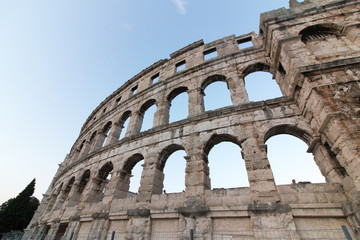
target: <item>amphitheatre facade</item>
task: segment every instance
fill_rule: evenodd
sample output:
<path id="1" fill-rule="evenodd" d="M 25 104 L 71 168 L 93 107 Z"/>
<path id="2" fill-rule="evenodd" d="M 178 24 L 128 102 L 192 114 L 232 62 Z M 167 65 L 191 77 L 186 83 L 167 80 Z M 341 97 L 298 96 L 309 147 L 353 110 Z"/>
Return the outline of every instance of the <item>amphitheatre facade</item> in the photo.
<path id="1" fill-rule="evenodd" d="M 261 14 L 259 34 L 251 33 L 243 35 L 226 37 L 210 43 L 197 41 L 171 54 L 169 59 L 161 60 L 139 73 L 110 95 L 93 111 L 84 124 L 78 138 L 58 170 L 29 226 L 23 239 L 189 239 L 189 232 L 196 239 L 309 239 L 308 234 L 323 229 L 338 231 L 345 227 L 354 239 L 359 239 L 360 213 L 360 2 L 356 0 L 306 0 L 302 2 L 291 0 L 289 9 L 280 9 Z M 266 139 L 278 134 L 290 134 L 304 141 L 321 173 L 326 179 L 325 183 L 276 185 L 267 155 Z M 209 171 L 208 154 L 215 145 L 225 141 L 234 143 L 241 147 L 250 187 L 212 190 Z M 249 101 L 244 82 L 245 76 L 256 71 L 269 72 L 280 87 L 283 97 L 253 102 Z M 186 151 L 185 189 L 182 193 L 163 194 L 164 167 L 169 156 L 177 150 Z M 211 111 L 204 111 L 204 91 L 207 86 L 218 81 L 226 82 L 233 105 Z M 172 100 L 182 93 L 188 94 L 188 117 L 182 120 L 169 123 L 169 114 Z M 140 160 L 144 160 L 138 194 L 129 192 L 132 170 Z M 156 108 L 152 129 L 141 132 L 144 113 L 154 104 Z M 239 44 L 249 41 L 253 46 L 240 50 Z M 129 119 L 124 138 L 119 139 L 125 123 Z M 216 52 L 217 56 L 204 61 L 204 55 Z"/>

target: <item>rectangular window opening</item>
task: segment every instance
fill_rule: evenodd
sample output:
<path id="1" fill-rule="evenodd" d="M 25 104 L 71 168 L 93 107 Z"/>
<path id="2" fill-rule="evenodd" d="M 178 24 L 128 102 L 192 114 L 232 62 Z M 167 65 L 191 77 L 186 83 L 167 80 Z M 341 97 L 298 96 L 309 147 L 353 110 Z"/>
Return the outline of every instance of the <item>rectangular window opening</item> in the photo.
<path id="1" fill-rule="evenodd" d="M 216 48 L 212 48 L 212 49 L 207 50 L 203 52 L 204 58 L 205 62 L 206 61 L 213 58 L 217 57 L 217 52 Z"/>
<path id="2" fill-rule="evenodd" d="M 176 67 L 176 72 L 177 72 L 181 71 L 185 69 L 186 61 L 184 60 L 180 62 L 175 65 Z"/>
<path id="3" fill-rule="evenodd" d="M 131 89 L 132 93 L 132 95 L 136 94 L 136 93 L 138 86 L 137 84 L 136 86 Z"/>
<path id="4" fill-rule="evenodd" d="M 121 100 L 121 97 L 120 97 L 116 99 L 116 105 L 119 105 Z"/>
<path id="5" fill-rule="evenodd" d="M 249 37 L 237 40 L 237 42 L 239 49 L 244 49 L 249 47 L 253 47 L 252 38 L 251 36 Z"/>
<path id="6" fill-rule="evenodd" d="M 159 78 L 159 73 L 155 74 L 155 75 L 151 77 L 152 81 L 152 84 L 154 84 L 158 82 Z"/>

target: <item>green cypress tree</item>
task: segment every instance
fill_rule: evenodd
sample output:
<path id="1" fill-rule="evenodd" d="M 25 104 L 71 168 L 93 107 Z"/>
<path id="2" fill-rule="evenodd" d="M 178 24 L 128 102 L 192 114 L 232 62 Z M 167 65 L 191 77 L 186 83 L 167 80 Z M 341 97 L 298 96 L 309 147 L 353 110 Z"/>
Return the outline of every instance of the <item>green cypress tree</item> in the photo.
<path id="1" fill-rule="evenodd" d="M 33 179 L 23 191 L 19 193 L 16 198 L 12 198 L 7 201 L 0 206 L 0 232 L 9 232 L 15 230 L 22 230 L 27 227 L 32 217 L 36 210 L 39 205 L 39 200 L 32 196 L 34 192 L 35 188 L 35 179 Z"/>

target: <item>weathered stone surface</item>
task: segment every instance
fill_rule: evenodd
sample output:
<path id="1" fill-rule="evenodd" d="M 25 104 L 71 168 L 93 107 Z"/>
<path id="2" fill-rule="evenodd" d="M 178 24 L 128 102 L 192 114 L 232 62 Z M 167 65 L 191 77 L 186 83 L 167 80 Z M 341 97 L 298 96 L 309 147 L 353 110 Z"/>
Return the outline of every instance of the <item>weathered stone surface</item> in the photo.
<path id="1" fill-rule="evenodd" d="M 180 233 L 179 238 L 187 238 L 189 230 L 194 228 L 200 239 L 212 239 L 220 231 L 239 231 L 233 238 L 242 236 L 254 239 L 265 239 L 264 233 L 274 231 L 280 238 L 306 239 L 304 231 L 318 228 L 339 229 L 343 225 L 348 227 L 355 238 L 359 238 L 360 216 L 360 67 L 360 2 L 353 0 L 308 0 L 301 2 L 290 0 L 291 9 L 279 9 L 260 15 L 260 34 L 251 33 L 239 36 L 229 36 L 210 43 L 198 41 L 171 54 L 169 59 L 159 61 L 136 75 L 103 101 L 91 114 L 84 124 L 78 138 L 56 174 L 29 227 L 24 239 L 40 239 L 43 233 L 47 232 L 46 239 L 53 239 L 61 226 L 68 223 L 65 238 L 69 239 L 71 234 L 80 239 L 110 239 L 113 231 L 122 239 L 156 239 L 161 230 Z M 315 161 L 327 181 L 323 184 L 298 184 L 276 186 L 267 154 L 266 140 L 277 134 L 288 134 L 298 137 L 308 144 Z M 223 141 L 229 141 L 239 145 L 245 163 L 250 187 L 230 189 L 211 189 L 208 155 L 212 147 Z M 244 80 L 247 75 L 256 71 L 266 71 L 272 74 L 284 96 L 279 98 L 255 102 L 249 102 Z M 176 150 L 185 150 L 186 174 L 184 192 L 173 194 L 163 193 L 163 169 L 168 157 Z M 215 81 L 227 82 L 233 105 L 212 111 L 204 111 L 204 88 Z M 188 93 L 188 118 L 169 124 L 171 101 L 180 93 Z M 133 167 L 144 159 L 141 184 L 138 195 L 128 191 Z M 145 111 L 155 103 L 157 108 L 152 129 L 140 132 Z M 215 48 L 219 56 L 208 61 L 204 60 L 204 51 Z M 238 43 L 245 40 L 253 42 L 253 47 L 239 50 Z M 179 72 L 175 72 L 176 64 L 186 60 L 186 69 Z M 119 140 L 125 121 L 131 117 L 124 138 Z M 152 84 L 151 77 L 159 75 L 158 83 Z M 133 87 L 137 87 L 137 92 L 133 95 Z"/>

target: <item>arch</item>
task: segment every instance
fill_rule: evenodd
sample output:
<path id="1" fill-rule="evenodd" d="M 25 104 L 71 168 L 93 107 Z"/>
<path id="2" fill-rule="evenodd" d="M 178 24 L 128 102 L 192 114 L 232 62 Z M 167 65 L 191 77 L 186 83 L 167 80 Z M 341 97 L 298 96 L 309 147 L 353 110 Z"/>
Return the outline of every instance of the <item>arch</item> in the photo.
<path id="1" fill-rule="evenodd" d="M 114 137 L 117 137 L 115 138 L 119 139 L 123 138 L 126 134 L 127 129 L 130 117 L 132 113 L 129 109 L 128 111 L 125 111 L 119 119 L 118 122 L 119 126 L 118 133 L 116 133 Z M 119 136 L 116 136 L 117 135 Z"/>
<path id="2" fill-rule="evenodd" d="M 226 82 L 227 84 L 227 80 L 225 76 L 223 75 L 215 74 L 217 75 L 213 75 L 208 77 L 202 82 L 201 87 L 201 91 L 204 92 L 205 88 L 211 84 L 215 82 L 221 81 L 219 82 Z"/>
<path id="3" fill-rule="evenodd" d="M 167 114 L 168 122 L 174 122 L 183 119 L 187 118 L 188 114 L 188 88 L 186 87 L 179 87 L 169 92 L 171 93 L 167 96 L 166 113 L 164 114 Z M 187 99 L 185 99 L 182 95 L 186 94 Z"/>
<path id="4" fill-rule="evenodd" d="M 221 142 L 222 142 L 226 141 L 231 142 L 237 145 L 241 148 L 241 144 L 236 137 L 229 134 L 213 134 L 210 138 L 206 143 L 203 149 L 205 154 L 208 155 L 210 151 L 213 147 Z M 207 159 L 203 159 L 206 161 L 207 163 Z"/>
<path id="5" fill-rule="evenodd" d="M 283 184 L 295 184 L 296 182 L 311 183 L 324 183 L 325 179 L 320 168 L 321 166 L 317 165 L 318 161 L 315 160 L 315 156 L 307 151 L 308 146 L 305 140 L 293 134 L 276 134 L 269 138 L 267 142 L 267 156 L 274 178 L 276 185 Z M 320 159 L 321 163 L 326 159 Z"/>
<path id="6" fill-rule="evenodd" d="M 78 188 L 78 192 L 81 193 L 82 193 L 86 186 L 90 178 L 90 171 L 88 168 L 83 174 L 80 180 Z"/>
<path id="7" fill-rule="evenodd" d="M 81 151 L 86 141 L 86 139 L 84 139 L 81 143 L 79 147 L 79 151 Z"/>
<path id="8" fill-rule="evenodd" d="M 186 87 L 179 87 L 171 91 L 169 95 L 167 96 L 167 100 L 170 102 L 176 97 L 180 94 L 188 91 L 188 88 Z"/>
<path id="9" fill-rule="evenodd" d="M 127 111 L 125 111 L 121 116 L 118 121 L 118 123 L 122 126 L 127 119 L 131 116 L 131 111 L 129 110 Z"/>
<path id="10" fill-rule="evenodd" d="M 98 173 L 98 179 L 97 183 L 95 187 L 95 198 L 94 200 L 98 199 L 98 201 L 102 201 L 102 200 L 104 197 L 107 186 L 110 180 L 111 173 L 113 169 L 113 165 L 112 162 L 106 162 L 101 168 Z"/>
<path id="11" fill-rule="evenodd" d="M 156 166 L 158 170 L 155 176 L 154 184 L 161 189 L 157 192 L 152 193 L 172 193 L 184 191 L 186 187 L 185 184 L 186 166 L 186 162 L 185 158 L 187 154 L 184 147 L 178 144 L 171 144 L 163 149 L 160 154 L 157 162 Z"/>
<path id="12" fill-rule="evenodd" d="M 133 155 L 125 162 L 125 163 L 123 167 L 123 170 L 127 173 L 131 174 L 131 171 L 136 164 L 140 161 L 144 159 L 143 155 L 142 155 L 138 153 Z"/>
<path id="13" fill-rule="evenodd" d="M 242 74 L 244 78 L 248 75 L 254 72 L 263 71 L 263 72 L 267 72 L 271 73 L 270 70 L 270 65 L 267 64 L 262 62 L 257 62 L 259 63 L 255 63 L 248 66 L 243 70 Z"/>
<path id="14" fill-rule="evenodd" d="M 65 201 L 67 198 L 73 186 L 75 181 L 75 177 L 73 176 L 68 182 L 64 190 L 64 192 L 62 198 Z"/>
<path id="15" fill-rule="evenodd" d="M 152 108 L 154 105 L 156 108 L 156 100 L 154 99 L 149 99 L 151 100 L 147 100 L 141 107 L 139 111 L 139 112 L 136 124 L 135 125 L 136 133 L 140 131 L 145 131 L 152 128 L 153 127 L 154 115 L 156 111 L 156 109 L 152 109 L 154 110 L 150 112 L 150 114 L 153 113 L 153 115 L 152 116 L 148 115 L 150 108 Z"/>
<path id="16" fill-rule="evenodd" d="M 149 99 L 151 100 L 147 100 L 141 107 L 139 111 L 140 113 L 144 114 L 152 105 L 156 104 L 156 100 L 154 99 Z"/>
<path id="17" fill-rule="evenodd" d="M 163 171 L 166 161 L 169 157 L 170 155 L 176 151 L 180 150 L 184 150 L 186 149 L 182 146 L 177 144 L 171 144 L 162 150 L 159 156 L 157 163 L 157 168 L 161 171 Z"/>
<path id="18" fill-rule="evenodd" d="M 326 23 L 322 24 L 319 24 L 310 26 L 303 29 L 298 33 L 301 37 L 301 41 L 305 43 L 305 45 L 308 41 L 317 40 L 321 40 L 325 39 L 330 36 L 334 36 L 337 37 L 341 34 L 342 27 L 339 26 L 333 23 Z"/>
<path id="19" fill-rule="evenodd" d="M 104 125 L 104 126 L 102 130 L 102 133 L 107 134 L 111 128 L 112 126 L 112 122 L 110 121 L 108 122 Z"/>
<path id="20" fill-rule="evenodd" d="M 96 136 L 97 132 L 98 131 L 94 131 L 91 136 L 89 140 L 89 141 L 91 144 L 94 140 Z"/>
<path id="21" fill-rule="evenodd" d="M 104 138 L 102 142 L 102 147 L 105 146 L 105 145 L 107 141 L 108 136 L 112 126 L 112 122 L 110 121 L 106 123 L 102 130 L 103 135 L 104 133 L 103 138 Z"/>
<path id="22" fill-rule="evenodd" d="M 110 173 L 113 169 L 113 165 L 112 162 L 108 162 L 104 164 L 101 168 L 98 173 L 98 178 L 102 180 L 106 180 L 106 179 Z"/>
<path id="23" fill-rule="evenodd" d="M 121 171 L 120 172 L 119 180 L 116 189 L 117 187 L 117 197 L 122 198 L 131 197 L 136 195 L 136 193 L 129 192 L 130 186 L 130 182 L 131 184 L 130 178 L 133 177 L 132 172 L 134 168 L 138 163 L 144 159 L 143 155 L 137 153 L 128 158 L 124 164 Z"/>
<path id="24" fill-rule="evenodd" d="M 261 71 L 256 71 L 254 72 L 248 73 L 244 79 L 245 85 L 245 89 L 247 93 L 249 101 L 262 101 L 279 97 L 282 97 L 283 95 L 277 82 L 273 79 L 273 75 L 269 72 Z"/>
<path id="25" fill-rule="evenodd" d="M 71 189 L 75 181 L 75 177 L 73 176 L 68 182 L 68 184 L 67 184 L 65 189 L 63 190 L 66 192 L 70 192 Z"/>
<path id="26" fill-rule="evenodd" d="M 207 77 L 203 82 L 201 86 L 201 90 L 204 96 L 204 105 L 205 111 L 213 110 L 228 106 L 233 104 L 228 80 L 225 76 L 221 75 L 214 75 Z M 221 98 L 219 98 L 219 95 L 221 95 Z"/>
<path id="27" fill-rule="evenodd" d="M 49 197 L 48 204 L 46 209 L 48 210 L 46 211 L 49 211 L 53 209 L 57 199 L 59 195 L 60 194 L 63 187 L 63 182 L 61 182 L 58 188 L 54 188 L 54 191 L 53 189 L 52 193 Z M 61 199 L 61 196 L 60 197 Z"/>
<path id="28" fill-rule="evenodd" d="M 60 194 L 64 184 L 62 181 L 59 186 L 58 191 L 57 190 L 56 194 Z"/>
<path id="29" fill-rule="evenodd" d="M 246 168 L 245 161 L 242 156 L 241 149 L 241 143 L 235 136 L 228 134 L 213 134 L 207 142 L 204 147 L 204 152 L 203 159 L 206 163 L 208 167 L 208 180 L 210 188 L 228 188 L 249 187 L 249 183 L 248 176 Z"/>
<path id="30" fill-rule="evenodd" d="M 271 137 L 276 135 L 283 134 L 287 134 L 292 135 L 301 139 L 302 140 L 309 146 L 313 138 L 308 132 L 293 125 L 287 124 L 282 124 L 280 125 L 274 126 L 267 131 L 264 136 L 264 143 Z"/>

